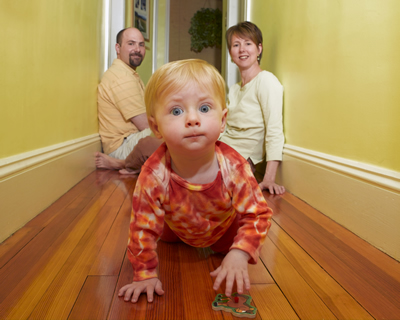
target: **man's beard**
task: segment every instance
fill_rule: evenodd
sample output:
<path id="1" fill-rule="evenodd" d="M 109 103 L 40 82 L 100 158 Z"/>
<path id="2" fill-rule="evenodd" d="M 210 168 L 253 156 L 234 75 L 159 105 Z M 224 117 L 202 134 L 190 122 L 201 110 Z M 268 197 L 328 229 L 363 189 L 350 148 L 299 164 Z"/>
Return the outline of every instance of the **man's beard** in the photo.
<path id="1" fill-rule="evenodd" d="M 129 56 L 129 62 L 132 67 L 136 67 L 140 66 L 143 60 L 143 56 L 140 54 L 133 54 Z M 137 62 L 135 62 L 135 60 L 131 57 L 138 57 L 141 59 Z"/>

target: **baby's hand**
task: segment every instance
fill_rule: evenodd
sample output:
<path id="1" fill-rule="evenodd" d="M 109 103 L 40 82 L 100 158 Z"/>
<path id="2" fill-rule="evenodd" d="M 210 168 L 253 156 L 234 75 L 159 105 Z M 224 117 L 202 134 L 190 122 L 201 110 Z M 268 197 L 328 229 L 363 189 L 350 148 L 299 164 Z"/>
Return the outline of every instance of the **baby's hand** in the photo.
<path id="1" fill-rule="evenodd" d="M 238 294 L 243 294 L 243 282 L 246 290 L 250 290 L 250 282 L 248 272 L 248 261 L 250 257 L 247 253 L 241 250 L 237 249 L 232 249 L 225 257 L 222 262 L 220 267 L 209 274 L 213 277 L 216 277 L 213 288 L 214 290 L 218 290 L 222 282 L 226 277 L 226 289 L 225 294 L 230 298 L 234 281 L 236 281 Z"/>
<path id="2" fill-rule="evenodd" d="M 154 290 L 158 295 L 164 295 L 164 290 L 162 289 L 162 285 L 161 281 L 157 278 L 152 278 L 146 280 L 134 282 L 130 284 L 126 285 L 119 290 L 118 295 L 120 297 L 124 296 L 124 301 L 131 301 L 132 303 L 136 303 L 141 293 L 143 292 L 147 293 L 147 299 L 149 303 L 153 301 Z"/>

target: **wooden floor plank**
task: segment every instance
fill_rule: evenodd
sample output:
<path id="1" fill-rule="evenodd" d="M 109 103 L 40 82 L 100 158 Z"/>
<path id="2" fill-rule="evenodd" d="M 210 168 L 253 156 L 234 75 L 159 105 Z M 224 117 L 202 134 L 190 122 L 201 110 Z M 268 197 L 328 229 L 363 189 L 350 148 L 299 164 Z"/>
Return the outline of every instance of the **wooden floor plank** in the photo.
<path id="1" fill-rule="evenodd" d="M 11 295 L 10 301 L 13 301 L 22 295 L 23 291 L 21 288 L 28 288 L 31 282 L 35 281 L 35 277 L 44 273 L 49 277 L 48 280 L 51 281 L 51 275 L 58 273 L 54 269 L 50 270 L 44 271 L 51 260 L 54 261 L 54 266 L 61 265 L 72 251 L 71 246 L 67 243 L 67 248 L 64 247 L 66 241 L 80 241 L 81 233 L 71 233 L 75 228 L 80 219 L 85 214 L 85 208 L 90 208 L 106 200 L 99 200 L 102 195 L 110 195 L 115 188 L 115 185 L 110 183 L 105 185 L 95 198 L 89 199 L 83 195 L 74 201 L 79 204 L 72 209 L 68 207 L 63 209 L 63 213 L 59 215 L 49 224 L 27 245 L 0 270 L 0 282 L 2 285 L 0 291 L 0 313 L 12 306 L 3 302 L 6 298 Z M 18 289 L 20 281 L 22 282 L 20 289 Z M 58 256 L 53 256 L 56 251 Z M 25 266 L 31 266 L 27 270 Z M 2 288 L 12 288 L 5 290 Z"/>
<path id="2" fill-rule="evenodd" d="M 282 198 L 311 219 L 320 225 L 328 232 L 333 234 L 343 242 L 350 244 L 352 248 L 375 265 L 383 270 L 399 282 L 400 282 L 399 262 L 373 246 L 331 219 L 295 196 L 287 192 L 282 197 Z"/>
<path id="3" fill-rule="evenodd" d="M 126 247 L 130 216 L 132 192 L 137 176 L 121 176 L 117 171 L 105 170 L 96 170 L 23 228 L 0 246 L 0 307 L 0 319 L 25 319 L 29 318 L 80 319 L 236 319 L 229 313 L 212 310 L 211 304 L 217 293 L 224 293 L 224 284 L 216 293 L 212 288 L 213 280 L 208 273 L 220 265 L 224 256 L 212 253 L 209 249 L 196 249 L 181 243 L 174 244 L 158 242 L 159 266 L 160 279 L 166 292 L 164 296 L 155 296 L 154 303 L 147 303 L 147 297 L 143 293 L 136 305 L 117 297 L 118 290 L 124 285 L 132 281 L 132 267 L 126 256 Z M 258 264 L 249 266 L 253 303 L 258 309 L 257 319 L 371 319 L 370 315 L 361 307 L 361 301 L 370 303 L 376 297 L 373 307 L 377 313 L 369 312 L 376 318 L 400 319 L 396 311 L 397 290 L 400 274 L 398 264 L 348 231 L 292 195 L 287 193 L 282 196 L 272 196 L 264 194 L 274 213 L 272 226 Z"/>
<path id="4" fill-rule="evenodd" d="M 216 312 L 211 308 L 211 304 L 215 297 L 215 292 L 213 289 L 213 282 L 209 272 L 208 260 L 202 249 L 196 249 L 182 243 L 177 244 L 179 251 L 181 277 L 185 314 L 185 319 L 223 319 L 221 312 Z"/>
<path id="5" fill-rule="evenodd" d="M 70 222 L 83 208 L 90 200 L 96 192 L 102 189 L 93 187 L 98 173 L 94 171 L 49 207 L 36 217 L 29 222 L 11 237 L 3 242 L 0 247 L 0 266 L 2 267 L 12 259 L 27 244 L 47 226 L 51 223 L 53 219 L 59 219 L 52 224 L 48 231 L 55 236 L 60 233 L 57 228 L 60 226 L 65 229 L 69 220 Z M 35 252 L 33 259 L 40 256 L 39 248 L 43 250 L 53 243 L 54 239 L 48 238 L 44 243 L 40 243 L 41 240 L 49 236 L 44 231 L 39 238 L 32 242 L 21 256 L 25 258 L 29 257 L 31 252 Z M 110 177 L 110 174 L 101 175 L 103 185 Z M 34 261 L 22 261 L 18 260 L 17 264 L 32 264 Z M 30 246 L 34 247 L 33 251 Z M 0 299 L 1 302 L 1 294 Z"/>
<path id="6" fill-rule="evenodd" d="M 400 318 L 400 283 L 353 249 L 350 244 L 339 239 L 334 235 L 328 232 L 320 225 L 305 215 L 283 199 L 280 199 L 279 208 L 275 208 L 274 210 L 281 213 L 272 218 L 288 233 L 331 275 L 340 282 L 343 287 L 354 297 L 358 300 L 365 309 L 374 317 L 380 319 L 389 319 L 395 317 Z"/>
<path id="7" fill-rule="evenodd" d="M 318 295 L 332 312 L 339 319 L 373 319 L 373 317 L 346 291 L 324 270 L 290 237 L 274 223 L 269 232 L 269 237 L 278 249 L 283 253 L 286 258 L 307 283 Z"/>
<path id="8" fill-rule="evenodd" d="M 116 190 L 107 199 L 103 206 L 94 207 L 81 222 L 80 228 L 87 230 L 47 290 L 28 319 L 67 319 L 68 316 L 76 300 L 97 255 L 107 235 L 114 220 L 118 213 L 122 203 L 126 196 L 126 192 L 125 188 L 121 189 L 118 182 Z"/>
<path id="9" fill-rule="evenodd" d="M 178 246 L 174 243 L 167 243 L 159 240 L 157 249 L 159 260 L 159 278 L 162 283 L 165 294 L 157 298 L 152 305 L 152 308 L 148 310 L 146 320 L 172 319 L 177 320 L 181 320 L 185 319 L 183 292 L 183 286 L 185 285 L 182 281 L 181 276 L 181 272 L 179 260 L 179 251 Z"/>
<path id="10" fill-rule="evenodd" d="M 270 319 L 273 320 L 294 320 L 299 318 L 289 303 L 276 284 L 254 284 L 250 290 L 250 294 L 254 302 L 254 304 L 257 308 L 257 312 L 261 319 L 266 320 Z"/>
<path id="11" fill-rule="evenodd" d="M 25 247 L 15 258 L 0 271 L 0 279 L 3 275 L 9 277 L 3 283 L 15 282 L 16 286 L 5 286 L 5 288 L 13 288 L 9 291 L 1 290 L 0 293 L 5 294 L 6 298 L 0 305 L 0 315 L 4 312 L 12 318 L 24 319 L 29 315 L 60 270 L 73 251 L 76 246 L 81 240 L 94 218 L 100 209 L 108 199 L 117 186 L 113 183 L 108 182 L 102 189 L 85 207 L 77 213 L 73 210 L 74 216 L 67 210 L 44 229 L 42 233 L 35 238 L 30 245 Z M 28 265 L 29 269 L 24 268 Z"/>
<path id="12" fill-rule="evenodd" d="M 118 292 L 120 288 L 127 284 L 132 282 L 133 276 L 133 271 L 132 266 L 126 254 L 123 263 L 115 292 L 112 304 L 110 313 L 108 319 L 111 320 L 145 320 L 148 307 L 152 309 L 152 304 L 147 304 L 147 297 L 142 294 L 139 299 L 137 303 L 125 302 L 122 297 L 118 297 Z M 160 297 L 156 296 L 155 297 L 153 304 L 157 303 Z"/>
<path id="13" fill-rule="evenodd" d="M 25 226 L 19 230 L 14 234 L 2 243 L 0 245 L 0 269 L 2 268 L 26 245 L 44 228 L 42 227 L 27 227 Z"/>
<path id="14" fill-rule="evenodd" d="M 136 176 L 129 176 L 123 179 L 126 189 L 126 196 L 120 210 L 100 251 L 88 275 L 118 275 L 120 270 L 125 253 L 128 239 L 132 204 L 132 194 L 137 178 Z"/>
<path id="15" fill-rule="evenodd" d="M 73 320 L 102 320 L 107 318 L 110 306 L 117 281 L 117 276 L 88 276 L 82 289 L 68 319 Z"/>
<path id="16" fill-rule="evenodd" d="M 290 302 L 297 315 L 302 319 L 336 319 L 336 318 L 323 302 L 301 276 L 268 237 L 261 251 L 260 255 L 262 260 L 267 267 L 273 278 L 285 296 Z"/>
<path id="17" fill-rule="evenodd" d="M 101 171 L 95 170 L 58 199 L 52 204 L 33 219 L 28 222 L 26 226 L 31 227 L 39 226 L 43 228 L 51 222 L 58 214 L 62 214 L 62 210 L 70 205 L 77 197 L 82 197 L 83 193 L 87 197 L 93 197 L 106 182 L 110 179 L 112 175 L 112 171 Z"/>

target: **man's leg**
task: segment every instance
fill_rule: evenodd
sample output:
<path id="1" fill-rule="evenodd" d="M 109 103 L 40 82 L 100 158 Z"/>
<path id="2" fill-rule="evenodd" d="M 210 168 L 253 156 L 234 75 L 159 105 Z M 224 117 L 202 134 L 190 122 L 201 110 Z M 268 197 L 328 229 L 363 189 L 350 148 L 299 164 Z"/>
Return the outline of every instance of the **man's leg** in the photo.
<path id="1" fill-rule="evenodd" d="M 148 128 L 139 132 L 132 134 L 125 138 L 121 146 L 117 149 L 108 155 L 98 152 L 95 153 L 95 159 L 96 167 L 98 168 L 116 170 L 125 169 L 125 159 L 132 151 L 134 147 L 141 139 L 150 135 L 152 131 Z"/>
<path id="2" fill-rule="evenodd" d="M 125 160 L 125 169 L 120 170 L 120 174 L 138 174 L 140 171 L 142 166 L 145 162 L 163 142 L 163 140 L 157 138 L 152 136 L 148 136 L 140 140 L 139 141 Z"/>
<path id="3" fill-rule="evenodd" d="M 95 155 L 95 161 L 96 167 L 102 169 L 119 170 L 125 168 L 125 160 L 118 159 L 111 157 L 110 156 L 100 152 L 96 152 Z"/>

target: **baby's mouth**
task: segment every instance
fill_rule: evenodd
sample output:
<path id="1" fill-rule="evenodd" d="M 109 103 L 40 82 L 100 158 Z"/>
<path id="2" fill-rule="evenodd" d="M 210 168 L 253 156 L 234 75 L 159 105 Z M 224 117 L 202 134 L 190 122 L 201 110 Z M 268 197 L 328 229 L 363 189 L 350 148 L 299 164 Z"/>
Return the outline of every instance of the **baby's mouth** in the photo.
<path id="1" fill-rule="evenodd" d="M 189 135 L 188 135 L 184 138 L 196 138 L 202 136 L 202 134 L 194 133 Z"/>

